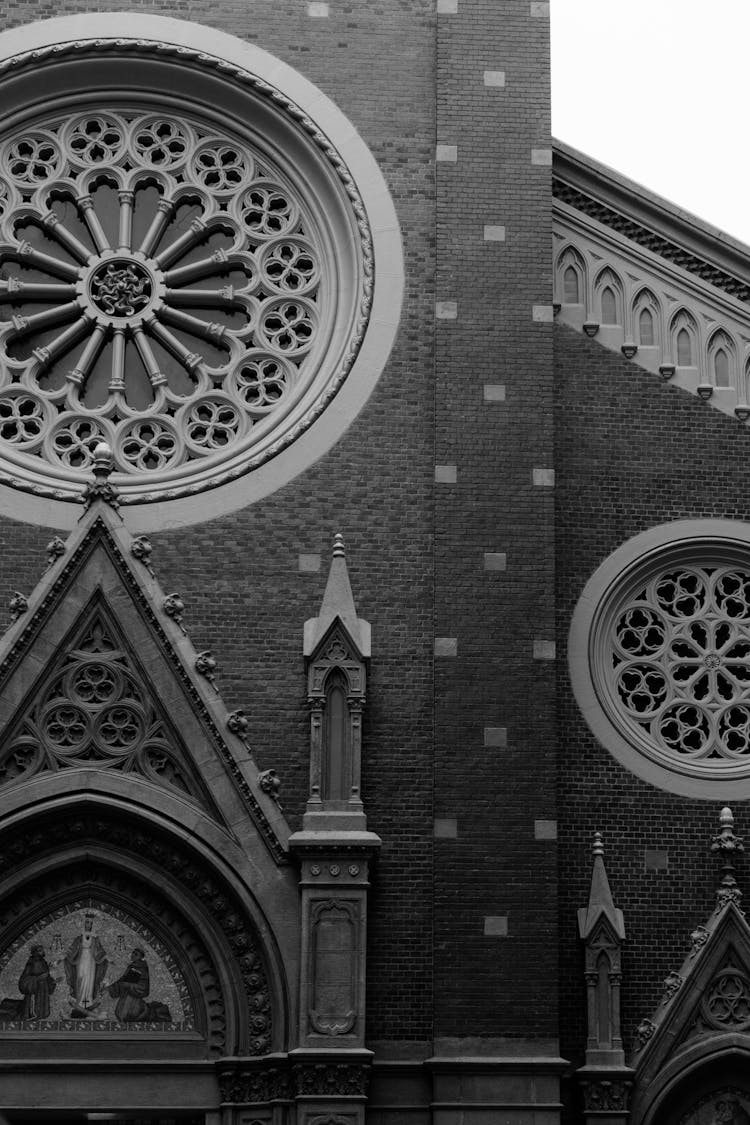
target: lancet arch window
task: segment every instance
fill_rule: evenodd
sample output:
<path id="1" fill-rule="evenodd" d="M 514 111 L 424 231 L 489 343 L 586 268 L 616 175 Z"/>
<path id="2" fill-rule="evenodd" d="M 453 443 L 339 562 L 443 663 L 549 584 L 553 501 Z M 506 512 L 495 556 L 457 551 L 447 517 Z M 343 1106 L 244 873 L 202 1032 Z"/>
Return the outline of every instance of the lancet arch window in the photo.
<path id="1" fill-rule="evenodd" d="M 573 305 L 586 303 L 586 265 L 580 253 L 569 245 L 559 254 L 557 267 L 558 285 L 561 292 L 563 303 Z"/>
<path id="2" fill-rule="evenodd" d="M 649 289 L 642 289 L 637 295 L 633 304 L 633 319 L 637 336 L 637 343 L 642 347 L 661 346 L 661 308 L 655 295 Z"/>
<path id="3" fill-rule="evenodd" d="M 623 325 L 623 289 L 621 281 L 614 271 L 608 267 L 597 276 L 596 291 L 600 314 L 600 320 L 603 325 Z"/>
<path id="4" fill-rule="evenodd" d="M 718 388 L 728 388 L 735 385 L 736 377 L 736 347 L 727 333 L 722 330 L 717 330 L 710 338 L 708 346 L 708 369 L 711 381 Z"/>
<path id="5" fill-rule="evenodd" d="M 699 337 L 698 328 L 694 318 L 685 310 L 680 310 L 672 319 L 670 326 L 670 335 L 675 362 L 678 367 L 692 367 L 697 366 L 698 347 Z"/>

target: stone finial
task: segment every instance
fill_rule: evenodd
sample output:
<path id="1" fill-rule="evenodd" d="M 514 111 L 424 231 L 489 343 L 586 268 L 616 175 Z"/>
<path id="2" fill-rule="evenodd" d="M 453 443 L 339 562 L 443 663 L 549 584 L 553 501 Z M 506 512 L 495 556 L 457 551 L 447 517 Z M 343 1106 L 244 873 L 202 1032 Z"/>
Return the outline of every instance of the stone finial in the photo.
<path id="1" fill-rule="evenodd" d="M 592 852 L 595 857 L 604 855 L 604 850 L 602 834 L 597 831 L 594 834 L 594 841 L 592 847 Z"/>
<path id="2" fill-rule="evenodd" d="M 711 850 L 723 853 L 730 852 L 740 853 L 744 851 L 744 845 L 743 838 L 734 835 L 734 817 L 730 808 L 726 806 L 721 809 L 719 820 L 720 831 L 718 835 L 712 838 Z"/>
<path id="3" fill-rule="evenodd" d="M 109 479 L 114 467 L 114 461 L 111 448 L 108 443 L 101 441 L 94 447 L 92 468 L 94 480 L 86 485 L 83 495 L 85 506 L 89 507 L 96 498 L 101 499 L 115 509 L 119 508 L 119 491 L 110 483 Z"/>
<path id="4" fill-rule="evenodd" d="M 722 877 L 716 893 L 716 912 L 720 911 L 731 902 L 739 909 L 741 904 L 742 894 L 735 879 L 733 857 L 744 852 L 744 845 L 743 838 L 734 834 L 734 818 L 730 807 L 723 807 L 720 813 L 719 822 L 720 830 L 718 834 L 712 838 L 711 850 L 720 854 L 722 858 Z"/>
<path id="5" fill-rule="evenodd" d="M 333 546 L 332 557 L 345 557 L 345 549 L 343 537 L 341 533 L 336 533 L 334 537 L 334 542 Z"/>

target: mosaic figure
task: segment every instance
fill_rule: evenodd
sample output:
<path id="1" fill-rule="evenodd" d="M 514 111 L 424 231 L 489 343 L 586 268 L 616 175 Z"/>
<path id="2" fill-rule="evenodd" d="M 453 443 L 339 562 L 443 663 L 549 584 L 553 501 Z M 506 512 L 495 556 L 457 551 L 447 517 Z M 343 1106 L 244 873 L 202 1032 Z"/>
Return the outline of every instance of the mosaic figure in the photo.
<path id="1" fill-rule="evenodd" d="M 108 964 L 107 954 L 99 938 L 93 931 L 95 916 L 94 912 L 87 912 L 84 916 L 84 930 L 73 941 L 64 960 L 65 973 L 71 996 L 70 1003 L 73 1010 L 72 1015 L 76 1018 L 87 1018 L 100 1004 L 102 987 Z"/>
<path id="2" fill-rule="evenodd" d="M 146 1001 L 150 988 L 150 975 L 144 952 L 141 948 L 136 947 L 132 950 L 129 963 L 124 973 L 108 987 L 109 995 L 117 1000 L 115 1008 L 115 1017 L 118 1021 L 127 1023 L 144 1021 L 155 1022 L 171 1022 L 171 1017 L 168 1007 L 159 1001 Z"/>
<path id="3" fill-rule="evenodd" d="M 23 997 L 21 1012 L 21 1019 L 48 1019 L 50 1014 L 50 997 L 57 984 L 51 974 L 43 945 L 32 945 L 29 956 L 18 982 L 18 987 Z"/>
<path id="4" fill-rule="evenodd" d="M 716 1103 L 712 1125 L 750 1125 L 750 1117 L 736 1098 L 731 1097 L 729 1098 L 721 1098 Z"/>

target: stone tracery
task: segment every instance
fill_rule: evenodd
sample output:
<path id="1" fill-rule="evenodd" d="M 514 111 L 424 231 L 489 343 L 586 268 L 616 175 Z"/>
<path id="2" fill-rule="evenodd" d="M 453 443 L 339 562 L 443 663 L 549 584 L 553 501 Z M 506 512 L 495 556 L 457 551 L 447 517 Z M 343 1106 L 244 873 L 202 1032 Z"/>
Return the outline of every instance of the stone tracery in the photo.
<path id="1" fill-rule="evenodd" d="M 750 754 L 750 573 L 736 566 L 716 568 L 684 566 L 662 570 L 625 602 L 613 620 L 609 642 L 609 674 L 620 719 L 651 741 L 670 757 L 704 759 L 741 759 Z"/>
<path id="2" fill-rule="evenodd" d="M 97 616 L 58 665 L 9 739 L 0 759 L 0 784 L 44 772 L 88 765 L 139 775 L 150 781 L 201 801 L 201 792 L 163 719 L 157 712 L 138 673 L 102 619 Z"/>
<path id="3" fill-rule="evenodd" d="M 328 295 L 325 251 L 318 226 L 286 175 L 260 151 L 197 120 L 116 108 L 72 118 L 49 117 L 7 139 L 1 150 L 7 177 L 2 184 L 3 233 L 0 248 L 0 441 L 22 457 L 50 463 L 67 475 L 88 469 L 96 442 L 106 440 L 113 448 L 117 471 L 159 487 L 168 473 L 173 495 L 176 477 L 190 477 L 255 444 L 255 432 L 266 434 L 293 409 L 314 378 L 329 337 L 334 310 Z"/>

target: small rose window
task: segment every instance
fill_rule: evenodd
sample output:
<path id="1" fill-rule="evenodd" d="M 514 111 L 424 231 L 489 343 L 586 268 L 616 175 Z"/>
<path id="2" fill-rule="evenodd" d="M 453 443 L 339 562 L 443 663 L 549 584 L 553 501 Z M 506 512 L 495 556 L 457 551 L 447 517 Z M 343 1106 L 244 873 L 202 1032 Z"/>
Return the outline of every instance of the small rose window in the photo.
<path id="1" fill-rule="evenodd" d="M 606 559 L 588 581 L 572 618 L 569 647 L 569 667 L 573 689 L 584 717 L 599 741 L 619 762 L 649 782 L 684 795 L 724 800 L 750 795 L 750 528 L 739 522 L 709 520 L 662 525 L 631 539 Z"/>

